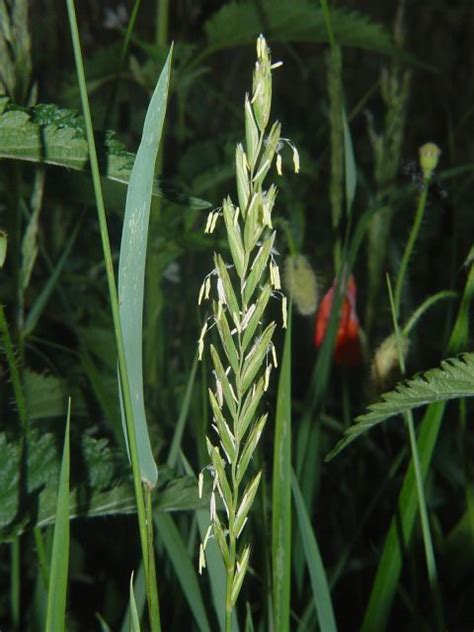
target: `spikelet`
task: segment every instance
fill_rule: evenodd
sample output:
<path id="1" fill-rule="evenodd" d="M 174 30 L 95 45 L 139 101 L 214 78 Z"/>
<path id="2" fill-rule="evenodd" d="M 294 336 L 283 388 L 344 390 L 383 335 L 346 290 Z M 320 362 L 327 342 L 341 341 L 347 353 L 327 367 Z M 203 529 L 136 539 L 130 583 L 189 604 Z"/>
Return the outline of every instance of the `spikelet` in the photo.
<path id="1" fill-rule="evenodd" d="M 400 368 L 396 335 L 392 334 L 384 340 L 375 352 L 372 364 L 371 373 L 372 379 L 374 386 L 379 393 L 389 389 L 397 380 L 400 376 Z M 409 339 L 403 336 L 402 341 L 402 352 L 405 359 L 409 349 Z"/>
<path id="2" fill-rule="evenodd" d="M 299 254 L 295 255 L 290 255 L 286 258 L 284 266 L 284 286 L 286 290 L 292 297 L 295 308 L 300 315 L 306 316 L 314 314 L 317 308 L 319 296 L 316 276 L 307 258 L 304 255 Z"/>

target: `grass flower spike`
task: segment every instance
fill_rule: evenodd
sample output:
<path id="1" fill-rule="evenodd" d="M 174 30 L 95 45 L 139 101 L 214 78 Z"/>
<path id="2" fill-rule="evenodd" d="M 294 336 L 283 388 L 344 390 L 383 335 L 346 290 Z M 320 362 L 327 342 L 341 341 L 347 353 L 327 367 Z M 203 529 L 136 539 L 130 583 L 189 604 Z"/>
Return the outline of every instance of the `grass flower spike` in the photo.
<path id="1" fill-rule="evenodd" d="M 225 565 L 227 576 L 226 603 L 226 630 L 230 630 L 232 613 L 247 570 L 250 556 L 250 546 L 241 542 L 248 516 L 260 483 L 261 472 L 256 473 L 249 467 L 267 419 L 266 413 L 258 416 L 257 412 L 263 393 L 267 390 L 272 369 L 278 364 L 272 338 L 277 323 L 261 324 L 271 295 L 281 299 L 283 327 L 286 323 L 287 298 L 282 294 L 279 268 L 276 260 L 275 235 L 272 225 L 272 213 L 277 193 L 275 185 L 264 188 L 264 179 L 277 159 L 281 143 L 279 122 L 275 122 L 269 128 L 272 88 L 272 68 L 269 48 L 261 35 L 257 41 L 257 59 L 254 72 L 252 97 L 245 97 L 245 147 L 238 143 L 235 155 L 236 182 L 238 206 L 227 196 L 220 209 L 211 212 L 206 223 L 206 232 L 213 232 L 220 218 L 224 222 L 232 261 L 228 264 L 218 252 L 214 256 L 214 269 L 204 280 L 199 296 L 199 302 L 211 300 L 212 314 L 203 325 L 199 341 L 199 356 L 203 353 L 205 336 L 212 327 L 218 331 L 219 345 L 210 345 L 216 389 L 208 390 L 217 442 L 207 441 L 213 479 L 213 490 L 210 506 L 211 526 L 200 549 L 200 571 L 205 564 L 205 547 L 211 534 L 216 538 Z M 216 510 L 218 494 L 226 513 L 219 516 Z M 293 146 L 293 164 L 300 166 L 296 150 Z"/>

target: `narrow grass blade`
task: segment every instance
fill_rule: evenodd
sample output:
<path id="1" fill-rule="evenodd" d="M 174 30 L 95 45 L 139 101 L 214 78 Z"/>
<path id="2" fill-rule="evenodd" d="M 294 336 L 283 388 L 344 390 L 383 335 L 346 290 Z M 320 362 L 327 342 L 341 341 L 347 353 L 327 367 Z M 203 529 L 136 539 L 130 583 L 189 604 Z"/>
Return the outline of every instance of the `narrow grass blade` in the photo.
<path id="1" fill-rule="evenodd" d="M 286 334 L 278 388 L 273 462 L 272 547 L 273 599 L 275 629 L 283 632 L 290 629 L 291 555 L 291 528 L 292 524 L 291 503 L 291 352 L 292 311 L 290 304 L 288 315 L 288 326 Z"/>
<path id="2" fill-rule="evenodd" d="M 196 375 L 198 362 L 198 354 L 196 353 L 186 387 L 186 388 L 175 430 L 167 461 L 167 465 L 172 468 L 175 467 L 179 454 L 184 429 L 190 406 L 192 393 Z"/>
<path id="3" fill-rule="evenodd" d="M 137 572 L 134 576 L 135 578 L 133 592 L 133 605 L 140 621 L 144 611 L 146 602 L 145 577 L 143 563 L 141 562 Z M 130 632 L 131 621 L 132 613 L 131 615 L 132 602 L 129 598 L 129 603 L 120 628 L 120 632 Z"/>
<path id="4" fill-rule="evenodd" d="M 199 630 L 206 632 L 210 632 L 211 629 L 209 625 L 196 572 L 182 539 L 181 535 L 171 515 L 155 512 L 155 524 L 160 537 L 160 543 L 164 545 L 177 576 L 183 592 L 187 600 Z"/>
<path id="5" fill-rule="evenodd" d="M 140 632 L 141 628 L 140 627 L 140 621 L 136 604 L 135 599 L 133 587 L 133 571 L 130 580 L 130 615 L 129 626 L 130 632 Z"/>
<path id="6" fill-rule="evenodd" d="M 342 112 L 343 133 L 344 143 L 345 180 L 346 208 L 347 216 L 350 215 L 355 195 L 357 182 L 357 173 L 352 140 L 345 110 L 343 107 Z"/>
<path id="7" fill-rule="evenodd" d="M 69 486 L 70 464 L 70 448 L 69 437 L 71 406 L 71 400 L 69 400 L 62 462 L 60 474 L 55 525 L 50 568 L 50 574 L 46 623 L 45 628 L 46 632 L 63 632 L 65 628 L 66 598 L 67 592 L 69 552 Z"/>
<path id="8" fill-rule="evenodd" d="M 142 342 L 144 283 L 146 250 L 154 168 L 160 142 L 166 109 L 169 83 L 172 49 L 171 49 L 150 102 L 145 120 L 142 137 L 131 175 L 128 189 L 121 244 L 119 266 L 119 297 L 120 315 L 137 442 L 138 454 L 142 479 L 154 487 L 157 480 L 157 467 L 153 457 L 146 420 L 143 391 Z M 125 419 L 122 412 L 122 418 L 124 433 L 128 447 L 128 438 Z"/>
<path id="9" fill-rule="evenodd" d="M 27 336 L 33 332 L 56 286 L 62 271 L 77 237 L 81 224 L 79 220 L 64 249 L 62 254 L 53 271 L 42 290 L 36 299 L 31 309 L 28 314 L 23 331 L 23 335 Z"/>
<path id="10" fill-rule="evenodd" d="M 304 501 L 299 488 L 297 479 L 293 471 L 291 480 L 292 484 L 293 496 L 302 540 L 309 572 L 317 616 L 321 632 L 332 632 L 337 630 L 335 618 L 328 584 L 318 545 L 306 510 Z"/>

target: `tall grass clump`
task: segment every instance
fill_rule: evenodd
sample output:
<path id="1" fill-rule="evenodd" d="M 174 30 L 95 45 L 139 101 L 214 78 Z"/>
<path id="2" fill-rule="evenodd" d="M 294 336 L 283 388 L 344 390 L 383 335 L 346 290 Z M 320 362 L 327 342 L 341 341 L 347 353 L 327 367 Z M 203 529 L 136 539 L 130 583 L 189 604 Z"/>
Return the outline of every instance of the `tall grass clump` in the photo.
<path id="1" fill-rule="evenodd" d="M 200 549 L 200 571 L 205 565 L 205 548 L 212 533 L 216 540 L 226 568 L 225 630 L 231 630 L 232 614 L 248 568 L 250 556 L 250 543 L 242 543 L 242 534 L 262 476 L 262 471 L 255 472 L 250 465 L 269 415 L 257 413 L 262 396 L 268 388 L 272 367 L 278 366 L 272 338 L 277 325 L 273 321 L 265 326 L 261 325 L 271 295 L 281 298 L 283 327 L 286 327 L 287 299 L 281 292 L 280 273 L 275 258 L 275 234 L 271 218 L 278 189 L 273 183 L 266 189 L 264 181 L 274 161 L 281 174 L 281 158 L 279 151 L 284 141 L 292 147 L 295 172 L 299 171 L 299 156 L 293 145 L 281 137 L 281 127 L 278 121 L 269 126 L 272 94 L 272 69 L 280 64 L 271 64 L 270 50 L 262 35 L 257 39 L 257 59 L 254 71 L 252 95 L 245 98 L 245 147 L 238 143 L 235 154 L 235 162 L 238 206 L 229 197 L 225 198 L 221 208 L 209 214 L 205 232 L 212 233 L 219 218 L 224 219 L 232 263 L 228 264 L 220 253 L 214 253 L 214 270 L 204 279 L 198 301 L 211 300 L 212 313 L 205 321 L 199 340 L 199 356 L 203 354 L 205 334 L 214 326 L 218 333 L 218 344 L 209 344 L 216 387 L 208 390 L 217 442 L 206 439 L 214 485 L 210 503 L 210 526 Z M 217 495 L 225 507 L 225 519 L 217 511 Z"/>

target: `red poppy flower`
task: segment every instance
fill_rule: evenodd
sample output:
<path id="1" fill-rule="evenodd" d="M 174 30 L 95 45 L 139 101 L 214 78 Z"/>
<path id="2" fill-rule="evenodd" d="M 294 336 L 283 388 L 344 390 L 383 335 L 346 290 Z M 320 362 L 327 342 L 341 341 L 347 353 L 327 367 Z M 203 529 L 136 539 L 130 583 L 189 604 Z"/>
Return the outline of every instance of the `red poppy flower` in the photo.
<path id="1" fill-rule="evenodd" d="M 340 320 L 335 343 L 334 360 L 335 364 L 348 367 L 353 367 L 361 364 L 362 357 L 359 334 L 359 323 L 356 311 L 356 285 L 352 274 L 349 279 L 345 295 L 342 303 Z M 332 308 L 335 285 L 335 281 L 333 285 L 324 296 L 321 302 L 316 315 L 314 341 L 316 348 L 321 345 L 327 330 Z"/>

